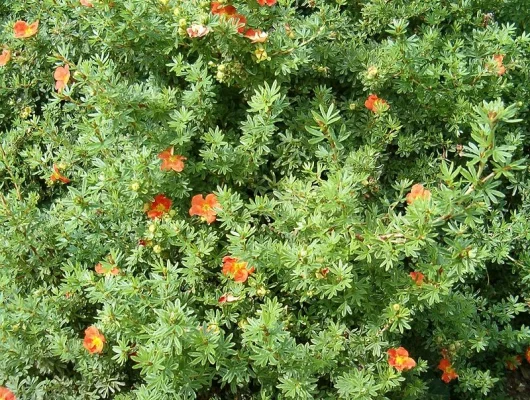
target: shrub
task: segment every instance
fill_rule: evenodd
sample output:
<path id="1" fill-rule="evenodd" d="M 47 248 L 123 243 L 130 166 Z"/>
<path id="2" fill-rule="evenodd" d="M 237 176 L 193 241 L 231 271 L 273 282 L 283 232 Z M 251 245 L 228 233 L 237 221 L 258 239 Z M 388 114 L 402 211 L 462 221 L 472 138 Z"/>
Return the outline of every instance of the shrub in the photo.
<path id="1" fill-rule="evenodd" d="M 530 343 L 529 312 L 530 249 L 530 214 L 528 92 L 530 37 L 524 32 L 530 13 L 525 1 L 465 0 L 323 1 L 251 0 L 228 3 L 164 0 L 4 0 L 0 5 L 0 131 L 1 220 L 0 273 L 0 385 L 20 399 L 342 399 L 509 398 L 506 376 L 526 361 L 521 357 Z"/>

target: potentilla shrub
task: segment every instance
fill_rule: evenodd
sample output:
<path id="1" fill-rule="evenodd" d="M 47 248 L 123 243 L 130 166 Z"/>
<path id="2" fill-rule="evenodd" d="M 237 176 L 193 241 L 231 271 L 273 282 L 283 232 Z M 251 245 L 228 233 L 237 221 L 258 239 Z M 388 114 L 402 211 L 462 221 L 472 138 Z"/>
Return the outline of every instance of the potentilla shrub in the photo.
<path id="1" fill-rule="evenodd" d="M 216 2 L 188 0 L 3 0 L 0 5 L 0 399 L 157 399 L 499 399 L 515 397 L 508 384 L 530 363 L 530 213 L 528 92 L 530 38 L 524 31 L 530 12 L 526 0 L 498 1 L 379 0 L 347 1 L 240 0 Z"/>

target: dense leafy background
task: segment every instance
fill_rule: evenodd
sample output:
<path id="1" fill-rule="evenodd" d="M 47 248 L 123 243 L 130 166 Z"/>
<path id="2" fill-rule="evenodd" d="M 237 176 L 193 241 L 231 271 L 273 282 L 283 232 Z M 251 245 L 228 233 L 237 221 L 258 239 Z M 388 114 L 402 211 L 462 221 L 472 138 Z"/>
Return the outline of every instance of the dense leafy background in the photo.
<path id="1" fill-rule="evenodd" d="M 279 1 L 274 7 L 261 7 L 253 0 L 233 2 L 249 26 L 270 32 L 264 45 L 251 44 L 231 23 L 211 14 L 209 1 L 99 0 L 90 9 L 75 0 L 3 0 L 0 5 L 0 46 L 10 48 L 13 59 L 0 70 L 0 359 L 0 382 L 22 399 L 314 399 L 448 399 L 511 398 L 506 388 L 506 360 L 523 353 L 530 343 L 529 313 L 530 237 L 528 89 L 530 37 L 524 31 L 530 15 L 526 0 Z M 223 209 L 212 226 L 188 215 L 192 195 L 216 192 Z M 220 273 L 225 254 L 246 260 L 257 269 L 246 284 L 235 283 Z M 161 192 L 173 200 L 173 213 L 156 222 L 147 220 L 143 206 Z M 401 374 L 388 366 L 386 349 L 405 346 L 419 366 Z M 170 146 L 188 158 L 183 173 L 162 172 L 157 155 Z M 102 355 L 90 355 L 82 346 L 83 331 L 96 324 L 108 340 Z M 460 378 L 446 386 L 437 369 L 441 350 L 447 349 Z M 18 19 L 41 22 L 37 36 L 22 40 L 13 38 L 12 26 Z M 406 206 L 405 195 L 417 181 L 432 191 L 432 200 Z M 73 74 L 68 88 L 59 94 L 54 89 L 53 71 L 68 62 Z M 105 278 L 95 274 L 94 266 L 110 256 L 123 273 Z M 363 106 L 370 92 L 388 101 L 390 110 L 375 115 Z M 184 28 L 202 22 L 213 30 L 203 38 L 189 39 Z M 49 182 L 54 163 L 73 181 L 67 185 Z M 236 303 L 220 306 L 217 299 L 225 292 L 242 298 Z M 408 275 L 412 271 L 424 272 L 427 282 L 417 287 Z M 494 55 L 504 54 L 505 75 L 498 76 Z M 257 63 L 257 48 L 265 49 L 269 59 Z"/>

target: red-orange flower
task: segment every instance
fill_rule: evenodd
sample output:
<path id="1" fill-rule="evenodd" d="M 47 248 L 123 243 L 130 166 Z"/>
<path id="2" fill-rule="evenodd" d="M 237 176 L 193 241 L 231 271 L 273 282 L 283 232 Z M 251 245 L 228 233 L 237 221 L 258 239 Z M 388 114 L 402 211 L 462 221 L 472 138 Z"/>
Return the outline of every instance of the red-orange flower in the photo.
<path id="1" fill-rule="evenodd" d="M 118 267 L 115 266 L 111 268 L 106 268 L 100 263 L 99 263 L 95 265 L 95 271 L 97 274 L 104 275 L 114 275 L 112 276 L 118 275 L 120 271 Z"/>
<path id="2" fill-rule="evenodd" d="M 368 98 L 365 102 L 365 107 L 371 111 L 375 113 L 381 110 L 382 111 L 389 107 L 387 102 L 385 100 L 378 98 L 378 96 L 374 94 L 370 94 Z"/>
<path id="3" fill-rule="evenodd" d="M 237 11 L 235 7 L 231 5 L 223 5 L 222 3 L 218 2 L 212 2 L 211 5 L 211 13 L 215 15 L 229 15 L 227 16 L 233 15 L 237 13 Z"/>
<path id="4" fill-rule="evenodd" d="M 53 167 L 53 171 L 54 171 L 50 177 L 50 180 L 53 182 L 60 181 L 65 184 L 68 184 L 70 181 L 71 180 L 67 178 L 61 174 L 57 166 L 57 165 L 54 164 Z"/>
<path id="5" fill-rule="evenodd" d="M 172 203 L 171 199 L 167 198 L 164 194 L 158 194 L 151 203 L 147 211 L 148 218 L 154 219 L 159 218 L 169 211 L 171 207 Z"/>
<path id="6" fill-rule="evenodd" d="M 177 172 L 181 172 L 184 168 L 184 162 L 187 158 L 183 156 L 179 155 L 174 155 L 174 148 L 170 147 L 159 154 L 158 157 L 163 160 L 160 168 L 162 171 L 166 171 L 173 170 Z"/>
<path id="7" fill-rule="evenodd" d="M 416 364 L 415 360 L 410 357 L 408 351 L 402 347 L 396 348 L 388 349 L 387 353 L 389 357 L 388 361 L 389 365 L 395 368 L 399 371 L 408 370 L 414 368 Z"/>
<path id="8" fill-rule="evenodd" d="M 188 28 L 187 29 L 187 33 L 190 38 L 200 38 L 206 36 L 210 31 L 209 27 L 203 25 L 197 24 L 193 24 Z"/>
<path id="9" fill-rule="evenodd" d="M 6 49 L 3 49 L 2 54 L 0 54 L 0 67 L 3 66 L 4 66 L 9 62 L 11 58 L 11 54 L 10 50 Z M 0 399 L 1 400 L 1 397 Z"/>
<path id="10" fill-rule="evenodd" d="M 209 224 L 210 224 L 216 220 L 217 211 L 215 210 L 221 207 L 217 200 L 216 194 L 208 194 L 205 199 L 200 193 L 192 198 L 191 207 L 189 211 L 190 216 L 198 215 Z"/>
<path id="11" fill-rule="evenodd" d="M 413 271 L 415 272 L 410 272 L 410 277 L 415 281 L 416 285 L 421 286 L 425 277 L 421 272 L 419 272 Z"/>
<path id="12" fill-rule="evenodd" d="M 504 55 L 494 55 L 493 57 L 495 61 L 497 64 L 497 74 L 500 76 L 504 75 L 506 72 L 506 68 L 503 64 Z"/>
<path id="13" fill-rule="evenodd" d="M 8 388 L 4 387 L 0 387 L 0 400 L 16 400 L 15 396 Z"/>
<path id="14" fill-rule="evenodd" d="M 97 353 L 102 353 L 105 342 L 105 338 L 94 325 L 85 330 L 85 337 L 83 342 L 83 346 L 92 354 Z"/>
<path id="15" fill-rule="evenodd" d="M 444 357 L 439 363 L 438 368 L 439 369 L 444 372 L 443 373 L 441 378 L 445 383 L 449 383 L 451 380 L 459 378 L 458 377 L 458 375 L 455 370 L 452 366 L 450 361 L 449 359 Z"/>
<path id="16" fill-rule="evenodd" d="M 93 7 L 93 5 L 91 1 L 89 0 L 80 0 L 80 4 L 83 6 L 88 7 Z"/>
<path id="17" fill-rule="evenodd" d="M 239 259 L 228 256 L 223 257 L 223 266 L 222 271 L 223 275 L 228 276 L 236 282 L 243 283 L 247 281 L 249 275 L 255 271 L 255 267 L 247 268 L 248 263 L 244 261 L 240 261 Z"/>
<path id="18" fill-rule="evenodd" d="M 63 67 L 57 67 L 55 70 L 54 74 L 54 78 L 56 81 L 55 89 L 60 93 L 68 83 L 70 78 L 70 73 L 69 66 L 68 64 Z"/>
<path id="19" fill-rule="evenodd" d="M 416 199 L 429 200 L 431 197 L 431 193 L 430 191 L 425 189 L 422 184 L 416 184 L 412 186 L 411 192 L 406 195 L 406 200 L 409 205 L 413 203 Z"/>
<path id="20" fill-rule="evenodd" d="M 516 357 L 511 357 L 510 359 L 506 360 L 506 365 L 507 369 L 514 371 L 515 370 L 522 364 L 522 357 L 519 355 L 514 356 Z"/>
<path id="21" fill-rule="evenodd" d="M 277 0 L 257 0 L 257 1 L 260 6 L 266 6 L 264 5 L 270 6 L 274 6 L 276 4 Z"/>
<path id="22" fill-rule="evenodd" d="M 530 363 L 530 347 L 528 347 L 525 353 L 525 357 L 528 363 Z"/>
<path id="23" fill-rule="evenodd" d="M 219 304 L 230 303 L 234 302 L 240 299 L 240 297 L 236 297 L 231 294 L 223 294 L 218 300 Z"/>
<path id="24" fill-rule="evenodd" d="M 28 22 L 18 20 L 20 21 L 15 22 L 15 23 L 13 27 L 14 33 L 15 38 L 28 38 L 35 35 L 38 31 L 39 22 L 38 20 L 31 24 L 26 23 Z"/>
<path id="25" fill-rule="evenodd" d="M 245 37 L 251 40 L 251 43 L 263 43 L 267 40 L 268 36 L 268 34 L 260 29 L 255 30 L 251 28 L 249 28 L 245 33 Z"/>

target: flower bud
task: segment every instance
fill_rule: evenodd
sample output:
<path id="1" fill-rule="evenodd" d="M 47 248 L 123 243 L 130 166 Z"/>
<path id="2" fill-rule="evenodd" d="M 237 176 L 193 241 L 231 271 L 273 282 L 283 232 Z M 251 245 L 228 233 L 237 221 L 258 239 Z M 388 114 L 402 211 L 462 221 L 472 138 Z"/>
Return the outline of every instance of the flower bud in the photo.
<path id="1" fill-rule="evenodd" d="M 162 249 L 160 245 L 155 245 L 154 247 L 153 245 L 153 250 L 156 254 L 160 254 L 162 251 Z"/>
<path id="2" fill-rule="evenodd" d="M 149 231 L 149 232 L 153 233 L 155 232 L 157 228 L 156 229 L 156 225 L 149 225 L 148 229 Z"/>
<path id="3" fill-rule="evenodd" d="M 133 182 L 131 185 L 131 190 L 136 191 L 138 191 L 140 187 L 140 184 L 137 182 Z"/>
<path id="4" fill-rule="evenodd" d="M 400 309 L 400 305 L 396 303 L 396 305 L 395 303 L 392 307 L 394 311 L 399 311 Z"/>

